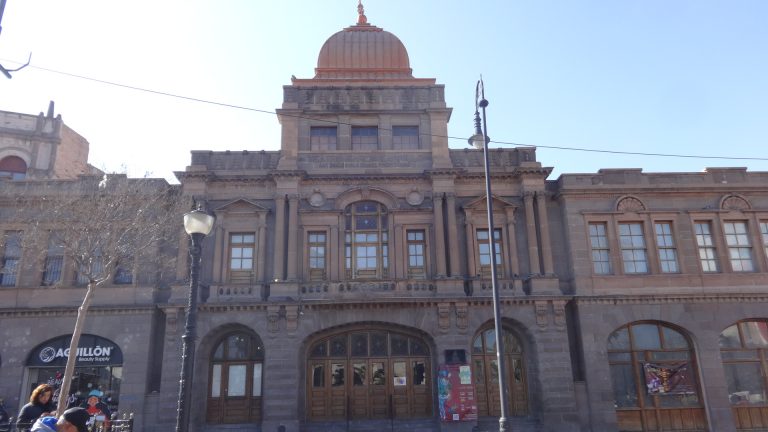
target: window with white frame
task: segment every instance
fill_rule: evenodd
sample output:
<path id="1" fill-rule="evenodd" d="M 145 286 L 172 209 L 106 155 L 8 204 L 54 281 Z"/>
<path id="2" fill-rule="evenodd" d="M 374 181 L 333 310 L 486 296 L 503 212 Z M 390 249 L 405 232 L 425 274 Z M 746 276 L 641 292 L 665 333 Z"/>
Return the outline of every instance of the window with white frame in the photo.
<path id="1" fill-rule="evenodd" d="M 409 278 L 417 278 L 422 279 L 426 277 L 426 271 L 425 250 L 426 246 L 425 239 L 425 230 L 407 230 L 406 235 L 408 258 L 408 264 L 407 269 Z"/>
<path id="2" fill-rule="evenodd" d="M 10 287 L 16 285 L 17 279 L 19 259 L 21 258 L 22 246 L 21 242 L 22 238 L 22 231 L 7 231 L 4 233 L 3 246 L 2 268 L 0 266 L 0 286 Z"/>
<path id="3" fill-rule="evenodd" d="M 734 272 L 749 272 L 754 271 L 754 265 L 752 259 L 752 252 L 746 222 L 740 221 L 724 222 L 723 226 L 726 243 L 728 249 L 731 266 Z"/>
<path id="4" fill-rule="evenodd" d="M 643 227 L 641 223 L 619 223 L 619 236 L 624 272 L 626 274 L 648 273 L 648 267 L 646 246 L 643 231 Z"/>
<path id="5" fill-rule="evenodd" d="M 476 236 L 478 249 L 479 267 L 479 272 L 481 276 L 488 277 L 491 275 L 491 249 L 489 243 L 489 238 L 488 229 L 478 229 L 476 232 Z M 496 265 L 496 273 L 498 277 L 503 277 L 501 229 L 494 228 L 494 246 Z"/>
<path id="6" fill-rule="evenodd" d="M 669 222 L 657 222 L 655 225 L 655 230 L 657 247 L 659 259 L 660 267 L 662 273 L 675 273 L 679 272 L 679 268 L 675 243 L 672 230 L 672 224 Z"/>
<path id="7" fill-rule="evenodd" d="M 309 276 L 309 280 L 324 280 L 326 277 L 326 232 L 308 232 Z"/>
<path id="8" fill-rule="evenodd" d="M 599 222 L 601 223 L 589 223 L 589 231 L 592 260 L 594 273 L 602 275 L 611 274 L 611 265 L 610 252 L 607 234 L 606 223 Z"/>
<path id="9" fill-rule="evenodd" d="M 768 257 L 768 222 L 764 221 L 761 221 L 760 224 L 761 234 L 763 246 L 765 251 L 766 257 Z"/>
<path id="10" fill-rule="evenodd" d="M 386 206 L 374 201 L 359 201 L 348 206 L 345 210 L 345 270 L 347 277 L 352 279 L 365 278 L 380 278 L 388 276 L 388 215 Z"/>
<path id="11" fill-rule="evenodd" d="M 255 242 L 255 233 L 232 233 L 229 237 L 229 278 L 231 283 L 247 283 L 251 282 L 254 262 Z"/>
<path id="12" fill-rule="evenodd" d="M 696 240 L 702 271 L 707 272 L 718 272 L 719 270 L 715 244 L 713 238 L 711 226 L 711 223 L 701 221 L 694 224 Z"/>

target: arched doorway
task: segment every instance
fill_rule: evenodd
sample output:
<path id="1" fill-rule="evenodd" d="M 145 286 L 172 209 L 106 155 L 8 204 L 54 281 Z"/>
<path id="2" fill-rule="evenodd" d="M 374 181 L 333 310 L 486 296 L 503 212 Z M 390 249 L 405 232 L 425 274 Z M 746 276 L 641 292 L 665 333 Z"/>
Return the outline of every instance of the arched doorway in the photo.
<path id="1" fill-rule="evenodd" d="M 374 325 L 351 328 L 320 336 L 310 342 L 307 363 L 307 411 L 309 420 L 379 419 L 395 418 L 400 419 L 432 417 L 432 365 L 429 347 L 420 336 L 403 331 L 395 331 Z"/>
<path id="2" fill-rule="evenodd" d="M 682 331 L 659 322 L 636 322 L 624 326 L 613 332 L 608 339 L 608 357 L 619 431 L 706 431 L 707 426 L 698 378 L 698 369 L 695 354 L 688 338 Z"/>
<path id="3" fill-rule="evenodd" d="M 264 348 L 262 343 L 258 336 L 241 331 L 229 333 L 222 337 L 211 354 L 211 360 L 209 374 L 209 384 L 206 413 L 206 422 L 215 424 L 226 423 L 252 423 L 261 421 L 262 415 L 262 387 Z"/>
<path id="4" fill-rule="evenodd" d="M 768 430 L 768 319 L 742 321 L 727 328 L 720 334 L 720 348 L 727 385 L 727 389 L 737 430 L 741 431 L 758 430 Z"/>
<path id="5" fill-rule="evenodd" d="M 495 332 L 495 328 L 488 328 L 479 332 L 474 339 L 472 347 L 472 369 L 476 390 L 476 398 L 478 410 L 478 416 L 489 416 L 496 417 L 501 414 L 500 403 L 498 366 L 497 362 Z M 503 326 L 503 344 L 508 393 L 509 411 L 512 416 L 526 416 L 529 412 L 526 370 L 522 345 L 517 337 L 507 328 Z"/>

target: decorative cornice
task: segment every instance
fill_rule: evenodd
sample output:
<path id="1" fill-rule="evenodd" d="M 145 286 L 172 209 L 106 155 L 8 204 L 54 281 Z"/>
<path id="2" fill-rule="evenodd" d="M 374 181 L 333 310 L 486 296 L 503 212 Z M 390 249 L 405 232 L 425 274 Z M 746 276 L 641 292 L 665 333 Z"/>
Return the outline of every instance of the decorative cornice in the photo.
<path id="1" fill-rule="evenodd" d="M 70 308 L 57 307 L 53 308 L 24 309 L 8 309 L 0 310 L 0 318 L 16 318 L 39 317 L 62 317 L 77 316 L 78 306 L 73 306 Z M 88 311 L 88 315 L 126 315 L 149 314 L 155 310 L 156 306 L 155 304 L 144 307 L 110 307 L 104 308 L 91 306 Z"/>
<path id="2" fill-rule="evenodd" d="M 713 294 L 709 295 L 705 294 L 681 295 L 655 295 L 635 296 L 631 295 L 625 296 L 579 296 L 573 298 L 579 304 L 600 304 L 611 305 L 634 304 L 665 304 L 688 303 L 737 303 L 768 302 L 768 293 L 764 294 L 752 293 L 745 293 L 743 294 Z"/>

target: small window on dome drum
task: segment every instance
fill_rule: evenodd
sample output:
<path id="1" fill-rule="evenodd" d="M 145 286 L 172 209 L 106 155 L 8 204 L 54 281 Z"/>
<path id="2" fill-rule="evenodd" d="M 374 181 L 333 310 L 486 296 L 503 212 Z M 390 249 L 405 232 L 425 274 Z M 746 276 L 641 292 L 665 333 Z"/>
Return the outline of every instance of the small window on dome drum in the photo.
<path id="1" fill-rule="evenodd" d="M 337 129 L 335 126 L 331 127 L 316 127 L 312 126 L 310 130 L 310 146 L 312 151 L 319 151 L 336 150 L 337 146 Z"/>

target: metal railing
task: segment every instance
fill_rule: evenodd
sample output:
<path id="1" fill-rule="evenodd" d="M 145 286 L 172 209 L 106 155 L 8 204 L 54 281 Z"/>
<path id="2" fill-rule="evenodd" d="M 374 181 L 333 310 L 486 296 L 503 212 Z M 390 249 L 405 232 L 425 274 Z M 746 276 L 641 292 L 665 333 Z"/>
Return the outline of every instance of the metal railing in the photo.
<path id="1" fill-rule="evenodd" d="M 89 432 L 133 432 L 134 418 L 133 413 L 127 414 L 127 413 L 120 416 L 114 414 L 109 422 L 103 421 L 96 421 L 89 425 Z M 10 418 L 8 423 L 4 424 L 0 424 L 0 432 L 29 432 L 34 424 L 32 423 L 16 423 L 14 418 Z"/>

